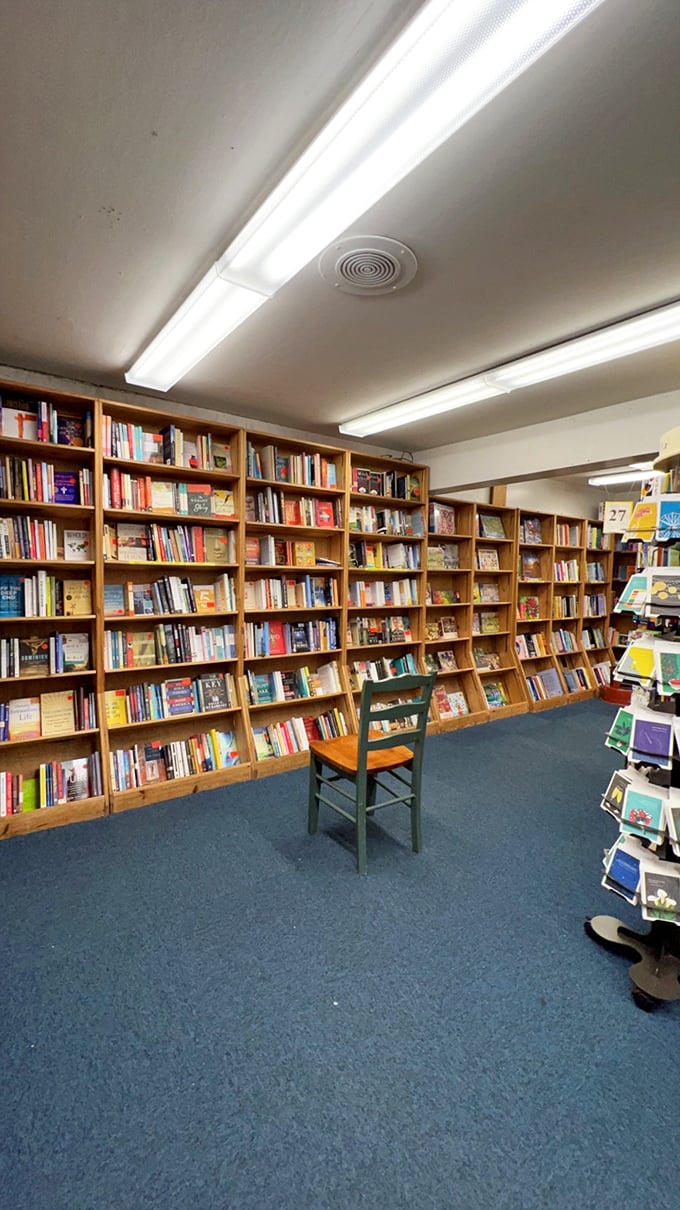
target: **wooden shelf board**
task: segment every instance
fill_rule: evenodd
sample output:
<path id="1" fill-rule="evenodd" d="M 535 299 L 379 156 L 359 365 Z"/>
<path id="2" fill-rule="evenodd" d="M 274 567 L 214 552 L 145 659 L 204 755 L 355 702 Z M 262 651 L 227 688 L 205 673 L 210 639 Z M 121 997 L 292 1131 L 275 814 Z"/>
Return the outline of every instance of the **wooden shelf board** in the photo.
<path id="1" fill-rule="evenodd" d="M 315 656 L 330 656 L 342 654 L 340 647 L 335 649 L 313 650 L 295 652 L 291 651 L 274 654 L 262 655 L 251 655 L 245 654 L 244 659 L 246 664 L 273 660 L 286 659 L 308 659 Z"/>
<path id="2" fill-rule="evenodd" d="M 517 618 L 516 621 L 517 626 L 527 624 L 544 623 L 548 623 L 554 620 L 548 617 L 542 616 L 535 618 Z"/>
<path id="3" fill-rule="evenodd" d="M 329 606 L 299 605 L 284 607 L 263 606 L 255 608 L 248 608 L 244 610 L 245 617 L 261 615 L 262 613 L 277 615 L 286 615 L 306 613 L 318 614 L 321 613 L 337 613 L 342 611 L 342 606 L 338 604 Z M 393 611 L 397 607 L 388 607 Z"/>
<path id="4" fill-rule="evenodd" d="M 48 807 L 0 818 L 0 838 L 8 838 L 18 835 L 23 835 L 50 828 L 101 817 L 106 814 L 106 805 L 104 795 L 74 802 Z"/>
<path id="5" fill-rule="evenodd" d="M 157 561 L 149 560 L 137 562 L 129 562 L 113 559 L 104 559 L 104 570 L 119 569 L 126 571 L 140 571 L 150 568 L 189 568 L 201 570 L 206 569 L 216 569 L 221 571 L 234 570 L 241 566 L 237 563 L 224 563 L 173 561 Z"/>
<path id="6" fill-rule="evenodd" d="M 270 487 L 284 492 L 302 496 L 307 495 L 344 497 L 345 488 L 339 486 L 325 487 L 318 485 L 296 483 L 288 480 L 283 481 L 247 476 L 245 486 L 249 489 L 256 489 Z"/>
<path id="7" fill-rule="evenodd" d="M 94 677 L 96 674 L 95 670 L 89 669 L 79 669 L 60 672 L 45 672 L 38 675 L 33 674 L 29 676 L 0 677 L 0 684 L 16 684 L 19 680 L 26 686 L 38 683 L 47 679 L 51 680 L 78 677 Z"/>
<path id="8" fill-rule="evenodd" d="M 0 434 L 0 449 L 8 453 L 14 453 L 28 457 L 47 454 L 52 458 L 58 457 L 67 461 L 77 461 L 88 462 L 94 458 L 94 449 L 89 447 L 80 447 L 7 436 Z"/>
<path id="9" fill-rule="evenodd" d="M 116 734 L 138 728 L 163 727 L 167 724 L 173 724 L 190 720 L 204 720 L 224 715 L 237 713 L 241 712 L 241 707 L 237 705 L 206 712 L 189 712 L 182 714 L 153 719 L 107 726 L 110 735 Z"/>
<path id="10" fill-rule="evenodd" d="M 130 809 L 167 801 L 173 798 L 188 796 L 202 791 L 216 788 L 226 784 L 248 780 L 252 776 L 250 763 L 246 762 L 226 768 L 180 778 L 172 779 L 132 789 L 112 792 L 112 812 L 117 813 Z"/>
<path id="11" fill-rule="evenodd" d="M 509 665 L 504 665 L 498 668 L 488 668 L 476 667 L 475 670 L 480 677 L 498 675 L 516 671 L 516 667 L 513 664 Z"/>
<path id="12" fill-rule="evenodd" d="M 65 518 L 80 518 L 87 517 L 93 514 L 95 510 L 93 505 L 85 505 L 70 503 L 61 503 L 32 500 L 0 499 L 0 511 L 9 512 L 46 514 L 52 517 L 61 516 Z"/>
<path id="13" fill-rule="evenodd" d="M 215 481 L 221 483 L 227 483 L 239 480 L 240 476 L 237 472 L 218 469 L 207 470 L 202 468 L 180 467 L 157 463 L 151 463 L 108 456 L 103 456 L 103 462 L 105 469 L 117 467 L 121 470 L 144 477 L 159 477 L 163 479 L 189 479 L 193 481 Z M 177 420 L 184 420 L 190 423 L 193 418 L 178 416 Z"/>
<path id="14" fill-rule="evenodd" d="M 291 571 L 303 574 L 316 573 L 338 573 L 344 570 L 341 564 L 334 565 L 318 564 L 309 565 L 287 564 L 253 564 L 245 562 L 244 569 L 246 573 L 250 571 L 261 571 L 270 573 Z"/>
<path id="15" fill-rule="evenodd" d="M 49 623 L 78 622 L 78 623 L 95 620 L 96 614 L 86 614 L 84 615 L 61 615 L 31 616 L 22 615 L 20 616 L 0 616 L 0 621 L 3 626 L 7 623 Z"/>
<path id="16" fill-rule="evenodd" d="M 394 640 L 371 644 L 361 644 L 355 645 L 351 644 L 347 644 L 346 648 L 347 652 L 366 652 L 372 650 L 386 648 L 384 647 L 404 649 L 418 644 L 418 639 L 411 639 L 402 641 Z"/>
<path id="17" fill-rule="evenodd" d="M 536 712 L 564 705 L 566 703 L 568 695 L 562 694 L 546 699 L 542 699 L 537 702 L 532 700 L 528 702 L 530 712 Z"/>
<path id="18" fill-rule="evenodd" d="M 32 558 L 4 558 L 0 559 L 0 569 L 7 567 L 30 567 L 33 574 L 39 569 L 43 570 L 54 569 L 73 569 L 80 570 L 94 567 L 94 560 L 76 560 Z"/>
<path id="19" fill-rule="evenodd" d="M 208 621 L 218 618 L 236 616 L 238 611 L 234 610 L 227 611 L 211 611 L 207 613 L 175 613 L 119 615 L 107 615 L 103 618 L 104 624 L 119 624 L 136 622 L 147 625 L 167 619 L 197 620 Z"/>
<path id="20" fill-rule="evenodd" d="M 271 757 L 253 763 L 254 775 L 256 779 L 262 778 L 275 774 L 306 767 L 309 762 L 309 751 L 305 750 L 297 753 Z"/>
<path id="21" fill-rule="evenodd" d="M 424 535 L 376 533 L 358 530 L 348 530 L 348 541 L 357 540 L 378 542 L 397 543 L 401 542 L 406 543 L 423 542 L 425 539 Z"/>
<path id="22" fill-rule="evenodd" d="M 303 540 L 305 536 L 312 536 L 316 537 L 345 535 L 345 528 L 333 526 L 321 527 L 298 525 L 291 525 L 284 523 L 274 523 L 245 520 L 246 528 L 249 532 L 260 533 L 268 535 L 274 532 L 279 535 L 287 533 L 295 534 L 299 540 Z"/>
<path id="23" fill-rule="evenodd" d="M 405 499 L 394 496 L 386 496 L 363 493 L 354 490 L 350 490 L 350 499 L 352 503 L 377 504 L 385 505 L 398 508 L 405 508 L 409 507 L 414 508 L 423 507 L 423 500 L 409 499 Z M 372 457 L 370 461 L 375 461 Z"/>
<path id="24" fill-rule="evenodd" d="M 60 735 L 34 738 L 30 739 L 20 739 L 0 741 L 0 749 L 4 749 L 49 743 L 60 742 L 94 736 L 99 734 L 99 728 L 71 732 Z"/>
<path id="25" fill-rule="evenodd" d="M 105 676 L 112 676 L 139 672 L 170 671 L 177 669 L 196 668 L 216 665 L 220 667 L 224 664 L 237 662 L 237 657 L 233 656 L 222 659 L 208 658 L 196 661 L 187 661 L 165 664 L 158 664 L 139 666 L 128 666 L 120 668 L 105 668 Z"/>
<path id="26" fill-rule="evenodd" d="M 278 700 L 265 703 L 249 704 L 249 710 L 251 713 L 255 711 L 263 711 L 272 707 L 289 706 L 294 706 L 318 701 L 331 700 L 343 695 L 343 690 L 339 689 L 333 693 L 311 695 L 308 697 L 299 697 L 288 699 Z"/>
<path id="27" fill-rule="evenodd" d="M 422 608 L 417 604 L 402 605 L 400 604 L 378 605 L 356 605 L 348 604 L 347 608 L 349 613 L 372 613 L 385 612 L 394 614 L 399 612 L 404 609 L 412 610 Z M 447 607 L 437 607 L 441 609 Z"/>
<path id="28" fill-rule="evenodd" d="M 506 706 L 490 709 L 488 713 L 489 722 L 495 719 L 507 717 L 527 712 L 528 706 L 526 701 L 511 703 Z"/>
<path id="29" fill-rule="evenodd" d="M 102 512 L 106 521 L 123 523 L 127 521 L 154 524 L 175 523 L 213 527 L 234 527 L 239 523 L 238 518 L 232 515 L 228 516 L 206 515 L 193 515 L 157 510 L 142 510 L 105 508 Z"/>
<path id="30" fill-rule="evenodd" d="M 399 576 L 403 578 L 405 576 L 416 576 L 422 573 L 423 568 L 391 568 L 383 567 L 379 568 L 367 567 L 350 567 L 349 570 L 350 575 L 360 573 L 363 575 L 368 574 L 384 576 Z"/>
<path id="31" fill-rule="evenodd" d="M 438 721 L 440 730 L 440 733 L 465 727 L 476 725 L 488 721 L 489 710 L 482 710 L 480 711 L 472 711 L 466 715 L 456 715 L 452 717 L 440 717 Z"/>

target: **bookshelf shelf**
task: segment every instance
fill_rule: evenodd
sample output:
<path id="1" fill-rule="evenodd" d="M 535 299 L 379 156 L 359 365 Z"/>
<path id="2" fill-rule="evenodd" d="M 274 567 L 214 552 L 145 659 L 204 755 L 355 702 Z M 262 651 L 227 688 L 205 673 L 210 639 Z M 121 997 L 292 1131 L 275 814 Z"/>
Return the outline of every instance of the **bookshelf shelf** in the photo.
<path id="1" fill-rule="evenodd" d="M 0 816 L 0 838 L 8 838 L 19 835 L 25 835 L 46 829 L 103 817 L 107 812 L 107 801 L 105 795 L 101 795 L 77 801 L 37 809 L 10 816 Z"/>
<path id="2" fill-rule="evenodd" d="M 341 498 L 345 495 L 344 489 L 337 487 L 328 487 L 284 481 L 260 478 L 249 477 L 245 480 L 247 488 L 255 490 L 268 487 L 290 494 L 296 495 L 325 496 Z"/>
<path id="3" fill-rule="evenodd" d="M 24 738 L 12 739 L 0 741 L 0 749 L 5 750 L 15 748 L 63 742 L 67 740 L 86 738 L 99 735 L 99 728 L 90 729 L 76 730 L 58 735 L 50 736 L 44 736 L 33 738 Z"/>
<path id="4" fill-rule="evenodd" d="M 281 523 L 262 522 L 247 520 L 246 525 L 247 532 L 260 533 L 268 535 L 274 533 L 284 535 L 289 534 L 301 537 L 309 537 L 344 536 L 344 528 L 333 526 L 323 527 Z"/>
<path id="5" fill-rule="evenodd" d="M 124 508 L 118 509 L 103 509 L 103 515 L 106 521 L 149 523 L 165 523 L 225 528 L 236 526 L 238 522 L 232 515 L 212 515 L 208 516 L 183 514 L 174 512 L 155 512 L 151 510 L 136 510 Z M 109 560 L 113 562 L 125 562 L 122 560 Z"/>
<path id="6" fill-rule="evenodd" d="M 176 797 L 184 796 L 250 779 L 252 775 L 250 762 L 244 762 L 225 768 L 166 780 L 125 790 L 113 791 L 111 797 L 111 809 L 115 813 L 156 803 L 161 803 Z"/>
<path id="7" fill-rule="evenodd" d="M 0 677 L 0 684 L 15 685 L 20 681 L 25 686 L 31 685 L 42 682 L 46 680 L 81 678 L 90 678 L 96 676 L 96 671 L 91 669 L 75 669 L 62 672 L 45 672 L 38 675 L 33 674 L 30 678 L 18 676 Z"/>
<path id="8" fill-rule="evenodd" d="M 55 623 L 64 624 L 69 624 L 90 622 L 94 620 L 96 615 L 92 614 L 86 614 L 82 615 L 50 615 L 32 616 L 28 615 L 14 616 L 10 616 L 0 615 L 0 621 L 3 625 L 12 623 L 29 624 L 32 626 L 36 624 L 47 624 L 51 625 Z"/>
<path id="9" fill-rule="evenodd" d="M 104 456 L 102 462 L 105 469 L 116 467 L 131 475 L 172 480 L 185 480 L 195 482 L 209 482 L 216 484 L 231 485 L 239 480 L 239 472 L 216 469 L 203 469 L 159 463 L 155 464 L 142 461 Z M 178 420 L 185 419 L 188 427 L 193 427 L 193 419 L 177 417 Z M 219 426 L 211 425 L 207 427 L 215 431 Z"/>
<path id="10" fill-rule="evenodd" d="M 80 447 L 51 442 L 35 441 L 25 438 L 11 437 L 0 434 L 0 447 L 5 453 L 43 460 L 49 460 L 87 463 L 94 459 L 94 448 Z"/>
<path id="11" fill-rule="evenodd" d="M 40 516 L 68 519 L 73 518 L 81 520 L 94 513 L 94 505 L 64 504 L 52 502 L 33 500 L 7 499 L 0 498 L 0 512 L 19 513 L 26 512 Z"/>
<path id="12" fill-rule="evenodd" d="M 43 569 L 68 570 L 82 570 L 86 568 L 92 568 L 96 565 L 94 560 L 75 560 L 53 559 L 8 558 L 0 557 L 0 569 L 10 567 L 19 567 L 25 569 L 30 566 L 34 568 L 38 566 Z"/>
<path id="13" fill-rule="evenodd" d="M 171 672 L 177 669 L 184 669 L 199 668 L 214 665 L 215 659 L 207 659 L 140 666 L 127 666 L 119 668 L 104 668 L 105 676 L 135 675 L 158 671 Z M 220 660 L 220 666 L 237 663 L 237 656 L 231 656 Z M 160 719 L 161 723 L 168 720 Z M 187 715 L 182 717 L 191 717 Z"/>
<path id="14" fill-rule="evenodd" d="M 109 724 L 108 729 L 110 734 L 143 728 L 156 727 L 167 724 L 184 723 L 191 720 L 203 721 L 224 715 L 238 713 L 242 708 L 238 705 L 234 705 L 207 712 L 196 712 L 180 714 L 175 716 L 164 716 L 159 718 L 113 725 Z M 167 672 L 167 667 L 163 666 L 163 670 Z"/>

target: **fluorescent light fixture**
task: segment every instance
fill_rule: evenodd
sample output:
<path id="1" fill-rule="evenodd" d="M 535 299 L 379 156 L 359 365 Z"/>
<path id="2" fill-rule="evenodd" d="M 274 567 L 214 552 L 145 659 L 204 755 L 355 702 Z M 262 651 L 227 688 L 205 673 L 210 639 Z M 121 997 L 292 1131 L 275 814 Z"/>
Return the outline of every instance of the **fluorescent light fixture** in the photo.
<path id="1" fill-rule="evenodd" d="M 127 382 L 159 390 L 166 391 L 201 360 L 230 332 L 268 300 L 266 296 L 224 280 L 214 265 L 161 331 L 144 351 L 125 376 Z"/>
<path id="2" fill-rule="evenodd" d="M 676 302 L 554 347 L 518 360 L 476 376 L 400 402 L 349 420 L 339 426 L 340 432 L 358 436 L 364 436 L 402 425 L 491 397 L 495 394 L 508 394 L 515 390 L 680 339 L 680 303 Z M 488 390 L 486 394 L 470 393 L 468 398 L 465 388 L 482 382 Z M 435 405 L 428 408 L 428 399 Z M 452 399 L 447 407 L 446 397 Z"/>
<path id="3" fill-rule="evenodd" d="M 412 422 L 419 419 L 433 416 L 505 393 L 502 390 L 486 382 L 483 377 L 478 376 L 457 383 L 439 388 L 425 394 L 387 407 L 347 422 L 339 426 L 339 431 L 348 435 L 362 437 Z"/>
<path id="4" fill-rule="evenodd" d="M 515 390 L 649 349 L 680 338 L 680 303 L 675 303 L 640 316 L 624 321 L 541 352 L 520 359 L 487 374 L 488 380 L 508 390 Z"/>
<path id="5" fill-rule="evenodd" d="M 429 0 L 289 171 L 213 267 L 222 278 L 261 295 L 271 296 L 569 31 L 604 0 Z M 142 380 L 139 365 L 146 366 L 146 352 L 129 372 L 127 381 L 166 390 L 255 309 L 244 307 L 235 322 L 233 308 L 227 308 L 227 324 L 218 336 L 220 320 L 210 321 L 211 337 L 201 353 L 192 328 L 191 351 L 184 359 L 176 349 L 176 339 L 169 342 L 177 361 L 167 368 L 159 352 L 177 316 L 160 332 L 158 349 Z"/>
<path id="6" fill-rule="evenodd" d="M 663 476 L 664 472 L 651 470 L 648 469 L 644 470 L 629 468 L 631 469 L 609 473 L 593 477 L 588 479 L 588 484 L 592 486 L 606 486 L 612 484 L 636 483 Z"/>

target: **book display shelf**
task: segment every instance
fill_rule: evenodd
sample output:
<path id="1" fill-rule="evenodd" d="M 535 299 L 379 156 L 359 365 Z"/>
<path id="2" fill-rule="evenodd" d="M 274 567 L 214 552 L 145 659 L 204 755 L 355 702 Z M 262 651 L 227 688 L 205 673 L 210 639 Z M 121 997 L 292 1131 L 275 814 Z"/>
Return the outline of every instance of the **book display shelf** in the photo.
<path id="1" fill-rule="evenodd" d="M 53 393 L 48 404 L 37 391 L 18 391 L 9 385 L 3 390 L 0 432 L 0 801 L 5 805 L 0 821 L 0 837 L 103 815 L 106 805 L 102 775 L 102 737 L 97 706 L 97 640 L 95 603 L 98 589 L 94 531 L 98 489 L 93 441 L 95 402 L 77 396 Z"/>
<path id="2" fill-rule="evenodd" d="M 110 780 L 111 809 L 117 811 L 247 778 L 250 774 L 248 741 L 237 686 L 241 635 L 238 602 L 243 591 L 241 513 L 242 431 L 206 422 L 108 403 L 102 404 L 100 459 L 103 504 L 98 517 L 103 576 L 100 678 L 104 719 L 103 756 Z"/>
<path id="3" fill-rule="evenodd" d="M 479 503 L 475 511 L 475 528 L 471 638 L 473 660 L 491 719 L 524 712 L 528 707 L 516 657 L 515 642 L 516 580 L 518 525 L 518 510 Z"/>
<path id="4" fill-rule="evenodd" d="M 541 710 L 565 703 L 567 690 L 552 642 L 555 515 L 521 510 L 519 516 L 515 645 L 519 665 L 525 680 L 529 709 Z"/>
<path id="5" fill-rule="evenodd" d="M 488 720 L 489 711 L 472 655 L 473 569 L 475 533 L 475 504 L 430 495 L 428 513 L 426 610 L 423 664 L 425 671 L 437 673 L 432 701 L 439 730 L 447 730 Z"/>
<path id="6" fill-rule="evenodd" d="M 252 769 L 258 777 L 306 765 L 308 739 L 332 738 L 354 729 L 347 715 L 346 686 L 341 677 L 347 584 L 345 547 L 348 469 L 345 451 L 246 432 L 245 531 L 242 595 L 244 632 L 242 694 Z"/>
<path id="7" fill-rule="evenodd" d="M 616 604 L 628 581 L 636 569 L 638 556 L 638 543 L 624 541 L 617 535 L 612 555 L 610 614 L 607 639 L 614 658 L 618 659 L 627 645 L 630 631 L 636 627 L 637 623 L 631 615 L 615 613 Z"/>
<path id="8" fill-rule="evenodd" d="M 551 643 L 569 700 L 583 700 L 594 695 L 595 683 L 581 641 L 582 617 L 585 589 L 585 529 L 586 523 L 583 519 L 555 515 L 553 544 L 553 619 Z"/>
<path id="9" fill-rule="evenodd" d="M 351 452 L 348 457 L 348 488 L 346 501 L 348 525 L 346 604 L 345 621 L 345 657 L 355 712 L 365 679 L 380 680 L 418 672 L 425 627 L 426 562 L 426 513 L 428 494 L 428 468 L 387 457 L 367 456 L 360 452 Z"/>
<path id="10" fill-rule="evenodd" d="M 585 521 L 585 553 L 581 635 L 581 645 L 587 660 L 592 680 L 597 687 L 609 685 L 614 658 L 609 641 L 608 626 L 612 602 L 612 553 L 610 549 L 610 536 L 603 533 L 602 525 L 593 521 Z"/>

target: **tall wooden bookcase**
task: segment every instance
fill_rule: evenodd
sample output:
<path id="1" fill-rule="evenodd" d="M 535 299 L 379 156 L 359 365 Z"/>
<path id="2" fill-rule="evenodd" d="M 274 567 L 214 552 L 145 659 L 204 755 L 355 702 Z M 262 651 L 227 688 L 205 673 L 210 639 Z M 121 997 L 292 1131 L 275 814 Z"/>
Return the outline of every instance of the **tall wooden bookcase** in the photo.
<path id="1" fill-rule="evenodd" d="M 408 669 L 437 672 L 429 730 L 442 731 L 588 696 L 597 691 L 594 666 L 612 657 L 604 627 L 611 604 L 612 559 L 594 522 L 429 496 L 427 466 L 216 424 L 209 420 L 12 384 L 0 385 L 0 720 L 11 711 L 12 735 L 0 740 L 0 837 L 67 823 L 304 765 L 308 738 L 354 731 L 363 678 L 391 678 Z M 38 789 L 46 806 L 14 812 L 20 779 Z M 76 700 L 75 725 L 54 724 L 55 705 L 48 692 Z M 75 763 L 88 768 L 87 795 L 65 788 Z M 552 673 L 553 696 L 532 693 L 534 682 Z M 159 748 L 170 767 L 157 777 Z M 22 400 L 27 420 L 19 431 Z"/>
<path id="2" fill-rule="evenodd" d="M 607 638 L 614 659 L 619 660 L 627 644 L 629 632 L 639 626 L 636 617 L 632 614 L 615 612 L 616 605 L 630 576 L 634 573 L 637 565 L 637 543 L 625 542 L 617 537 L 612 554 L 612 565 L 610 614 Z"/>

